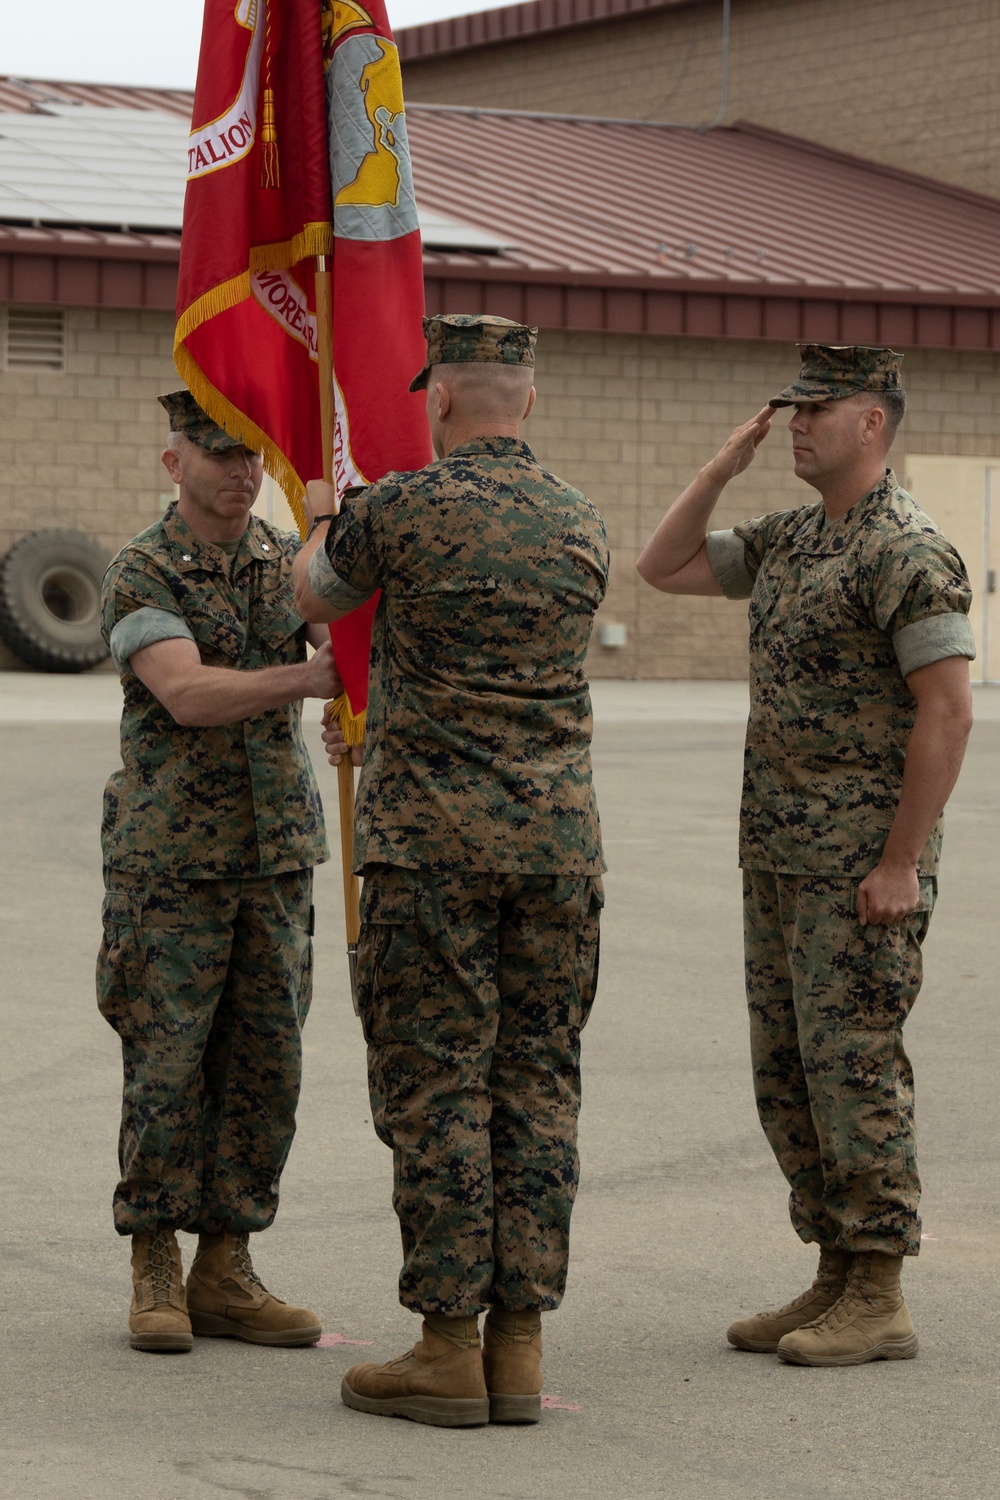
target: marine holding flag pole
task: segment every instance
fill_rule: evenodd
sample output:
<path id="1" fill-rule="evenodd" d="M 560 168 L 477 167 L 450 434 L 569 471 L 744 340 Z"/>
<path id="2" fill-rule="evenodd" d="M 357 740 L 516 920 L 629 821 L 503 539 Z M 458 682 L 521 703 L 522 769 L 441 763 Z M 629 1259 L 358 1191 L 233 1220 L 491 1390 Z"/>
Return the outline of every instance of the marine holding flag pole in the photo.
<path id="1" fill-rule="evenodd" d="M 411 376 L 423 363 L 423 279 L 397 52 L 381 0 L 206 0 L 191 132 L 178 290 L 175 360 L 182 377 L 203 408 L 225 429 L 262 453 L 267 471 L 282 485 L 301 531 L 305 480 L 330 472 L 339 500 L 347 486 L 375 481 L 390 469 L 418 469 L 431 457 L 422 399 L 407 392 Z M 349 745 L 363 739 L 374 600 L 330 628 L 337 662 L 346 689 L 337 712 Z M 357 890 L 350 845 L 353 769 L 348 765 L 340 780 L 345 891 L 350 872 L 357 933 Z M 336 329 L 331 376 L 320 367 Z M 316 258 L 333 255 L 332 273 L 316 270 Z M 327 275 L 332 283 L 331 311 L 323 302 Z"/>

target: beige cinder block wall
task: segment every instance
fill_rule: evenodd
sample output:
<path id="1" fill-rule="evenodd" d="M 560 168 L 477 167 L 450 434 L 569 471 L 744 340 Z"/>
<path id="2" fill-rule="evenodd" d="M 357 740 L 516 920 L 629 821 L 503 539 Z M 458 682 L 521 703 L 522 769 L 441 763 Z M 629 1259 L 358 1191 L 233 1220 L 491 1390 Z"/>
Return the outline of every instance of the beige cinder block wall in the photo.
<path id="1" fill-rule="evenodd" d="M 1000 60 L 1000 6 L 993 0 L 785 0 L 732 0 L 728 123 L 744 119 L 833 147 L 952 182 L 978 192 L 1000 197 L 1000 93 L 995 86 Z M 715 119 L 720 101 L 721 3 L 696 4 L 403 64 L 404 91 L 408 100 L 707 124 Z"/>
<path id="2" fill-rule="evenodd" d="M 751 416 L 798 371 L 798 356 L 792 345 L 541 332 L 538 353 L 538 402 L 525 436 L 546 466 L 590 495 L 605 515 L 612 551 L 612 582 L 599 619 L 626 624 L 629 644 L 621 650 L 593 645 L 588 668 L 595 677 L 735 679 L 746 674 L 746 607 L 716 599 L 669 598 L 640 581 L 634 570 L 635 557 L 667 506 L 737 424 Z M 903 361 L 910 407 L 889 459 L 902 478 L 908 453 L 991 455 L 1000 451 L 1000 355 L 917 351 Z M 780 415 L 752 467 L 726 489 L 714 520 L 721 528 L 746 516 L 812 502 L 817 495 L 792 474 L 788 414 Z"/>
<path id="3" fill-rule="evenodd" d="M 627 625 L 626 649 L 592 648 L 590 668 L 595 677 L 739 678 L 745 671 L 745 607 L 724 601 L 669 599 L 639 582 L 634 559 L 665 507 L 737 423 L 753 413 L 798 367 L 793 346 L 541 331 L 538 361 L 539 402 L 526 433 L 543 463 L 590 494 L 605 515 L 613 552 L 612 586 L 600 618 Z M 66 374 L 0 373 L 4 418 L 0 435 L 0 554 L 27 531 L 57 525 L 84 531 L 114 550 L 157 517 L 174 491 L 159 462 L 166 424 L 154 397 L 180 384 L 171 356 L 173 320 L 169 313 L 68 310 Z M 910 410 L 891 459 L 902 476 L 907 452 L 995 456 L 1000 450 L 1000 355 L 919 351 L 905 357 Z M 731 525 L 745 515 L 807 502 L 813 493 L 792 476 L 785 419 L 781 419 L 753 467 L 728 489 L 716 517 L 719 525 Z M 0 647 L 0 670 L 21 665 Z"/>
<path id="4" fill-rule="evenodd" d="M 64 527 L 93 535 L 112 553 L 156 519 L 174 490 L 159 461 L 167 422 L 154 397 L 181 384 L 172 360 L 174 318 L 170 312 L 66 309 L 66 372 L 0 371 L 0 556 L 22 535 L 39 528 Z M 22 665 L 0 645 L 0 670 Z"/>
<path id="5" fill-rule="evenodd" d="M 159 461 L 167 420 L 154 397 L 181 384 L 172 360 L 173 316 L 166 312 L 66 309 L 66 373 L 12 371 L 0 373 L 0 394 L 4 415 L 0 449 L 0 552 L 30 530 L 64 526 L 91 534 L 113 551 L 157 518 L 173 488 Z"/>

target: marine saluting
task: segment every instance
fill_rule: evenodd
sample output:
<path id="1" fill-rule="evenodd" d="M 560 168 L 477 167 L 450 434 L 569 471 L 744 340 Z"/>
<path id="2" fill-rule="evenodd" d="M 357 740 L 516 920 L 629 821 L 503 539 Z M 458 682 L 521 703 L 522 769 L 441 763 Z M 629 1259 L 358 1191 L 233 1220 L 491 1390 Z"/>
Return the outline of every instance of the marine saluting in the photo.
<path id="1" fill-rule="evenodd" d="M 808 1365 L 848 1365 L 915 1356 L 918 1342 L 899 1284 L 903 1260 L 920 1249 L 912 1070 L 903 1043 L 903 1026 L 922 984 L 922 948 L 936 897 L 942 810 L 957 779 L 971 726 L 969 583 L 960 555 L 899 484 L 884 460 L 906 409 L 898 356 L 889 348 L 801 345 L 801 374 L 731 436 L 671 507 L 637 559 L 640 576 L 667 593 L 750 599 L 750 705 L 740 821 L 746 973 L 754 1086 L 760 1121 L 790 1188 L 789 1209 L 796 1233 L 820 1252 L 813 1286 L 783 1307 L 732 1323 L 727 1339 L 738 1348 Z M 754 518 L 727 530 L 709 531 L 709 521 L 726 485 L 750 465 L 779 408 L 789 408 L 795 474 L 819 492 L 819 502 Z"/>

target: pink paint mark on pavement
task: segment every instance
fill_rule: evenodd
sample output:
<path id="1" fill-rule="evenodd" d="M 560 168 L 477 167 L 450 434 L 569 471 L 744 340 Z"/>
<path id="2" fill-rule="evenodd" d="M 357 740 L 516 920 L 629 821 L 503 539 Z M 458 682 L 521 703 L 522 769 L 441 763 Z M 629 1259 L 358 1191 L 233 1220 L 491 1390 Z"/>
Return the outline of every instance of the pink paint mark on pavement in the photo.
<path id="1" fill-rule="evenodd" d="M 543 1409 L 577 1412 L 583 1409 L 580 1404 L 570 1403 L 564 1403 L 558 1395 L 543 1394 L 541 1397 L 541 1405 Z"/>
<path id="2" fill-rule="evenodd" d="M 323 1334 L 317 1342 L 317 1347 L 330 1347 L 338 1345 L 350 1345 L 362 1347 L 371 1347 L 375 1341 L 350 1339 L 338 1333 Z"/>

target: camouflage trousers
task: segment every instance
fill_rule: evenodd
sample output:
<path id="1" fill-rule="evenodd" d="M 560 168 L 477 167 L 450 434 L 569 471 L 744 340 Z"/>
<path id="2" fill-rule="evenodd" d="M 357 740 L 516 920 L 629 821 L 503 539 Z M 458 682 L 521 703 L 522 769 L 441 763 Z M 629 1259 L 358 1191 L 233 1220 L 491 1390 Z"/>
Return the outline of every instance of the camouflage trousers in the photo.
<path id="1" fill-rule="evenodd" d="M 119 1145 L 120 1180 L 114 1195 L 114 1223 L 120 1234 L 150 1231 L 158 1225 L 206 1233 L 261 1230 L 271 1223 L 277 1210 L 279 1179 L 293 1138 L 301 1072 L 300 1031 L 311 1001 L 312 971 L 310 869 L 267 878 L 186 881 L 108 871 L 103 913 L 104 934 L 97 967 L 98 1008 L 121 1037 L 124 1069 L 123 1109 Z"/>
<path id="2" fill-rule="evenodd" d="M 897 1255 L 916 1255 L 920 1247 L 919 1182 L 916 1162 L 913 1073 L 903 1043 L 903 1025 L 919 991 L 922 977 L 922 951 L 935 897 L 935 880 L 921 879 L 921 909 L 898 926 L 861 925 L 856 914 L 857 881 L 777 874 L 759 870 L 744 870 L 745 959 L 755 1093 L 760 1122 L 791 1189 L 789 1202 L 793 1226 L 804 1241 L 856 1252 L 875 1250 Z"/>
<path id="3" fill-rule="evenodd" d="M 459 873 L 438 876 L 376 864 L 365 869 L 358 965 L 362 1021 L 368 1048 L 370 1094 L 375 1132 L 394 1151 L 394 1205 L 401 1227 L 404 1261 L 399 1283 L 401 1303 L 415 1311 L 469 1316 L 494 1303 L 514 1310 L 553 1309 L 561 1302 L 567 1275 L 570 1218 L 578 1181 L 577 1124 L 580 1101 L 580 1032 L 590 1014 L 597 983 L 602 884 L 599 878 Z"/>

